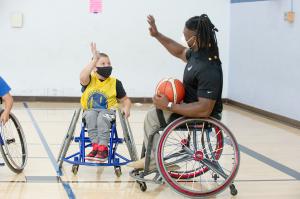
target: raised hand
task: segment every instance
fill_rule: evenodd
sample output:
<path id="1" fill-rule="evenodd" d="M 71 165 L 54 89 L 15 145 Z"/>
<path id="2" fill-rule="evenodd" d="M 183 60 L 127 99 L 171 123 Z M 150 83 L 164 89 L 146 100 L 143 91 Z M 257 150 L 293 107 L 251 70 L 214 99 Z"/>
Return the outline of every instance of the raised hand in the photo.
<path id="1" fill-rule="evenodd" d="M 93 57 L 93 60 L 97 61 L 99 58 L 99 52 L 97 50 L 96 43 L 95 42 L 91 42 L 90 46 Z"/>
<path id="2" fill-rule="evenodd" d="M 152 15 L 148 15 L 147 17 L 147 21 L 149 24 L 150 25 L 149 30 L 151 36 L 153 37 L 157 37 L 159 33 L 156 26 L 154 17 Z"/>

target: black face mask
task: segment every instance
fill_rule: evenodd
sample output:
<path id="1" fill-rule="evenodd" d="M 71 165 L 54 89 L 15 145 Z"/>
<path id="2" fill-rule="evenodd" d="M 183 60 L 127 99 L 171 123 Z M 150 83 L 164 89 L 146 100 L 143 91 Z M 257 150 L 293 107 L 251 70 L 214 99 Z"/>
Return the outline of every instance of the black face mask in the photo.
<path id="1" fill-rule="evenodd" d="M 97 67 L 97 73 L 102 76 L 102 77 L 107 78 L 111 75 L 112 71 L 112 67 L 110 66 L 107 66 L 103 67 Z"/>

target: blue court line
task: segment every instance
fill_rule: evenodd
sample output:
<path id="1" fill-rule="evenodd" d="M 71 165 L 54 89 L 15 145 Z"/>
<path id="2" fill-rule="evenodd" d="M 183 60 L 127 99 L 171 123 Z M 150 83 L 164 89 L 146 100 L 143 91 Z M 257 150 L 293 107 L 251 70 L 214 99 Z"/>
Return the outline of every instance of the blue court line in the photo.
<path id="1" fill-rule="evenodd" d="M 32 113 L 27 103 L 25 101 L 23 104 L 28 114 L 32 121 L 34 128 L 35 126 L 36 131 L 38 134 L 41 141 L 54 168 L 56 171 L 58 177 L 59 175 L 59 177 L 63 175 L 56 162 L 56 160 L 45 138 Z M 72 190 L 72 189 L 68 183 L 61 181 L 62 184 L 67 194 L 70 199 L 76 199 L 75 195 Z"/>
<path id="2" fill-rule="evenodd" d="M 252 2 L 265 1 L 269 1 L 267 0 L 231 0 L 231 3 L 239 3 Z"/>
<path id="3" fill-rule="evenodd" d="M 299 172 L 284 165 L 269 158 L 248 148 L 242 145 L 239 145 L 239 147 L 240 151 L 262 162 L 284 173 L 296 179 L 296 180 L 300 180 L 300 172 Z"/>

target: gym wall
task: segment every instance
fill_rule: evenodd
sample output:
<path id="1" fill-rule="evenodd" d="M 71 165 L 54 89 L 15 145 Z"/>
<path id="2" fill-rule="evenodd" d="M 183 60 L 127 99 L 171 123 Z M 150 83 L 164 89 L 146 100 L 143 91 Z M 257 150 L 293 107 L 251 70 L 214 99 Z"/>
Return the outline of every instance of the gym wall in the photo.
<path id="1" fill-rule="evenodd" d="M 185 21 L 190 17 L 204 13 L 208 14 L 219 30 L 218 38 L 224 73 L 224 89 L 223 96 L 227 97 L 227 85 L 229 54 L 229 30 L 230 4 L 229 0 L 190 0 L 186 1 L 178 0 L 130 0 L 126 1 L 108 0 L 103 0 L 103 13 L 95 14 L 89 13 L 89 0 L 45 0 L 41 1 L 33 0 L 1 0 L 0 5 L 0 73 L 12 87 L 12 94 L 16 96 L 80 96 L 79 72 L 92 59 L 88 43 L 95 41 L 99 50 L 109 54 L 114 67 L 113 74 L 121 80 L 130 97 L 152 97 L 157 83 L 162 77 L 175 77 L 182 79 L 183 72 L 185 64 L 179 60 L 171 56 L 159 43 L 149 36 L 146 18 L 147 14 L 153 14 L 156 18 L 158 27 L 160 31 L 175 40 L 180 41 Z M 23 12 L 24 20 L 23 28 L 11 28 L 10 17 L 13 12 Z"/>
<path id="2" fill-rule="evenodd" d="M 300 70 L 299 66 L 300 60 L 300 42 L 299 38 L 300 32 L 300 22 L 299 18 L 300 8 L 300 2 L 295 0 L 293 8 L 296 15 L 296 19 L 293 24 L 284 20 L 284 12 L 291 10 L 291 0 L 278 0 L 274 1 L 265 1 L 242 3 L 231 3 L 230 53 L 228 98 L 267 111 L 300 121 L 300 107 L 299 103 L 300 95 L 300 83 L 299 85 Z"/>

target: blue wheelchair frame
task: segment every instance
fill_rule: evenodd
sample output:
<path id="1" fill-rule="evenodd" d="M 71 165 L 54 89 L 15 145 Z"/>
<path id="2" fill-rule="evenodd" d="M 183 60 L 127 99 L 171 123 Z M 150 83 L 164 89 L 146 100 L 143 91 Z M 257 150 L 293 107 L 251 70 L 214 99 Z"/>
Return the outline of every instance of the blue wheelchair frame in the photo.
<path id="1" fill-rule="evenodd" d="M 116 127 L 116 118 L 111 122 L 110 137 L 108 147 L 108 160 L 103 163 L 98 163 L 87 161 L 85 159 L 85 149 L 92 146 L 91 140 L 86 135 L 87 131 L 85 122 L 83 120 L 81 124 L 81 129 L 79 137 L 74 137 L 77 122 L 79 118 L 81 112 L 81 108 L 75 110 L 67 133 L 63 140 L 57 160 L 58 165 L 61 170 L 63 162 L 67 162 L 74 165 L 72 167 L 72 172 L 76 175 L 78 171 L 79 165 L 90 166 L 114 166 L 115 173 L 118 177 L 122 174 L 121 170 L 121 166 L 127 164 L 132 161 L 136 161 L 138 159 L 137 155 L 137 151 L 135 145 L 133 137 L 128 120 L 124 116 L 118 108 L 118 112 L 119 117 L 123 132 L 123 138 L 119 138 Z M 126 143 L 130 158 L 130 159 L 123 156 L 116 152 L 118 145 L 125 142 Z M 67 152 L 72 141 L 79 144 L 79 151 L 71 155 L 67 156 Z"/>
<path id="2" fill-rule="evenodd" d="M 91 142 L 89 138 L 85 136 L 86 131 L 87 132 L 85 123 L 83 122 L 82 121 L 80 136 L 74 138 L 75 143 L 79 143 L 79 152 L 76 153 L 64 158 L 63 160 L 74 165 L 78 165 L 97 166 L 114 166 L 116 167 L 128 164 L 128 163 L 132 161 L 130 160 L 116 152 L 118 145 L 123 143 L 124 139 L 118 137 L 117 131 L 116 128 L 116 122 L 114 121 L 113 120 L 112 125 L 110 132 L 110 136 L 109 145 L 108 144 L 109 151 L 107 163 L 95 163 L 89 162 L 85 160 L 85 149 L 92 146 Z"/>

